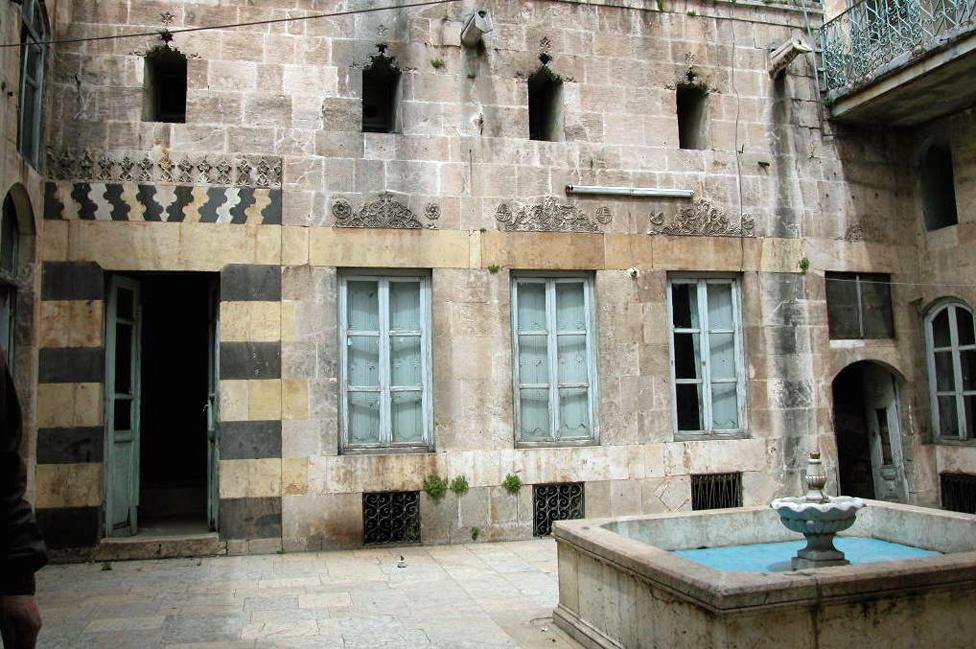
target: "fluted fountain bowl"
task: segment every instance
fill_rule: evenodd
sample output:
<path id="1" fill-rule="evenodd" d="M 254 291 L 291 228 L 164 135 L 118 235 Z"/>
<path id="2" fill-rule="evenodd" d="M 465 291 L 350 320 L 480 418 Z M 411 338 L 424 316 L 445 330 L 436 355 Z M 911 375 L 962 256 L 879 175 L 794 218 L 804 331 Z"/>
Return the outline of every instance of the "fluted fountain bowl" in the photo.
<path id="1" fill-rule="evenodd" d="M 856 497 L 840 496 L 827 498 L 822 502 L 813 501 L 803 497 L 788 497 L 775 499 L 769 504 L 778 514 L 784 526 L 793 531 L 803 534 L 807 541 L 807 546 L 799 551 L 791 562 L 794 569 L 821 567 L 849 564 L 842 553 L 833 546 L 833 538 L 837 533 L 849 528 L 854 524 L 858 510 L 865 506 L 864 500 Z"/>

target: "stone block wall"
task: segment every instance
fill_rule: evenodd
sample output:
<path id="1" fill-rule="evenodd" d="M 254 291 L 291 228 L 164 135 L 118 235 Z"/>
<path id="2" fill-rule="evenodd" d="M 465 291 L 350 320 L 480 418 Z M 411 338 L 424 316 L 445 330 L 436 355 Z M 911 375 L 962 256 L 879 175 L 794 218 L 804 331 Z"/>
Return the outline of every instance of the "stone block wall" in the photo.
<path id="1" fill-rule="evenodd" d="M 689 509 L 691 473 L 741 471 L 746 505 L 797 489 L 803 454 L 818 445 L 835 462 L 830 388 L 833 377 L 850 362 L 875 358 L 899 370 L 904 381 L 905 440 L 914 500 L 934 503 L 933 451 L 915 414 L 927 394 L 914 361 L 920 354 L 915 290 L 895 288 L 896 340 L 840 346 L 828 339 L 823 271 L 886 272 L 909 284 L 944 258 L 915 262 L 917 246 L 948 235 L 917 233 L 917 209 L 901 143 L 882 134 L 823 130 L 812 65 L 801 58 L 777 81 L 766 70 L 767 47 L 806 32 L 804 12 L 790 7 L 694 3 L 680 8 L 635 0 L 622 7 L 489 1 L 495 28 L 478 51 L 458 47 L 456 36 L 472 2 L 175 35 L 173 45 L 189 57 L 186 124 L 142 123 L 143 57 L 157 37 L 95 41 L 59 47 L 50 77 L 47 138 L 53 144 L 40 249 L 45 263 L 91 263 L 103 272 L 186 271 L 221 273 L 220 530 L 232 551 L 329 549 L 361 543 L 363 491 L 421 489 L 426 476 L 466 476 L 471 491 L 436 502 L 421 494 L 423 541 L 457 541 L 527 537 L 532 531 L 532 484 L 584 481 L 587 515 L 620 515 Z M 429 271 L 432 287 L 434 453 L 339 454 L 337 273 L 358 267 Z M 600 444 L 589 447 L 525 449 L 514 447 L 510 273 L 520 270 L 583 270 L 595 276 Z M 745 439 L 677 442 L 674 432 L 665 282 L 672 271 L 732 273 L 741 279 L 748 399 Z M 327 10 L 307 0 L 285 0 L 261 7 L 241 1 L 216 5 L 190 0 L 108 4 L 63 2 L 56 35 L 66 38 L 301 16 Z M 361 133 L 361 69 L 382 42 L 402 69 L 399 133 Z M 563 81 L 565 142 L 529 141 L 526 78 L 539 67 L 542 53 Z M 708 89 L 709 139 L 704 150 L 679 149 L 674 88 L 691 78 Z M 694 189 L 695 200 L 565 196 L 567 183 Z M 45 493 L 67 493 L 97 508 L 98 488 L 75 490 L 55 468 L 37 471 Z M 65 316 L 43 348 L 98 347 Z M 41 409 L 59 413 L 78 397 L 42 381 Z M 516 497 L 500 487 L 509 472 L 525 484 Z M 960 168 L 961 195 L 971 186 L 970 160 Z M 101 425 L 101 414 L 64 426 Z M 44 509 L 74 506 L 67 498 Z"/>

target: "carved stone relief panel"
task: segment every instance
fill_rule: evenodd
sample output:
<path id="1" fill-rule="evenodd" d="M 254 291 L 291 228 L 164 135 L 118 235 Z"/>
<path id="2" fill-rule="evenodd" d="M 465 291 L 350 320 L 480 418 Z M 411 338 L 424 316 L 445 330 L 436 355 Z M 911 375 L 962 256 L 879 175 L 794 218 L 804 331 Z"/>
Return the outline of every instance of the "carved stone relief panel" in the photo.
<path id="1" fill-rule="evenodd" d="M 650 226 L 647 234 L 661 234 L 673 236 L 706 236 L 755 237 L 754 219 L 748 215 L 743 215 L 740 224 L 737 219 L 732 219 L 720 208 L 705 199 L 698 199 L 692 205 L 679 209 L 669 222 L 663 212 L 653 213 L 649 216 Z"/>
<path id="2" fill-rule="evenodd" d="M 424 208 L 423 222 L 407 205 L 397 200 L 391 193 L 383 192 L 375 200 L 364 203 L 359 210 L 354 211 L 350 203 L 344 199 L 338 199 L 333 202 L 332 211 L 337 227 L 382 228 L 408 229 L 436 228 L 436 221 L 440 216 L 440 207 L 434 203 L 428 203 Z"/>
<path id="3" fill-rule="evenodd" d="M 529 205 L 502 203 L 496 209 L 495 216 L 502 230 L 509 231 L 595 232 L 601 232 L 600 226 L 610 224 L 613 216 L 609 207 L 603 206 L 597 208 L 591 217 L 574 204 L 560 204 L 555 196 L 548 195 L 540 203 Z"/>

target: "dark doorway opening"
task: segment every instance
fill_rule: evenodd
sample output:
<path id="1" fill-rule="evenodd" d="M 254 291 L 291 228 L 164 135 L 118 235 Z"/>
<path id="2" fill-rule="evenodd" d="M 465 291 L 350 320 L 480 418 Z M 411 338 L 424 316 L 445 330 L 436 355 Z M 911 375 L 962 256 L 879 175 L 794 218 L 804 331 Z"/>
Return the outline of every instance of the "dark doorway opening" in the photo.
<path id="1" fill-rule="evenodd" d="M 139 275 L 142 293 L 141 423 L 139 516 L 141 533 L 179 534 L 207 530 L 208 462 L 207 413 L 205 406 L 209 394 L 210 321 L 213 276 L 199 273 L 155 273 Z"/>
<path id="2" fill-rule="evenodd" d="M 874 499 L 875 495 L 871 456 L 870 441 L 865 412 L 863 363 L 856 363 L 844 369 L 833 381 L 834 426 L 838 453 L 839 475 L 839 494 Z"/>

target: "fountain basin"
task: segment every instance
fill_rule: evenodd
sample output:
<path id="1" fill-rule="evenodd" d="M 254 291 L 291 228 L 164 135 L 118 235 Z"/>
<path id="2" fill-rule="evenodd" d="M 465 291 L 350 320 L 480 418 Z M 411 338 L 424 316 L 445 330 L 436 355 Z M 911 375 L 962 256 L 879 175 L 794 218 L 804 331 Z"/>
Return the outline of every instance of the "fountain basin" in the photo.
<path id="1" fill-rule="evenodd" d="M 768 506 L 649 516 L 557 522 L 554 527 L 559 563 L 559 603 L 554 615 L 557 624 L 589 648 L 611 648 L 795 647 L 801 649 L 883 646 L 887 649 L 918 647 L 970 647 L 976 634 L 976 554 L 976 517 L 943 511 L 869 500 L 855 522 L 840 538 L 872 538 L 939 553 L 926 557 L 785 572 L 745 572 L 717 569 L 674 553 L 678 550 L 804 540 L 802 536 L 784 528 L 776 512 Z"/>
<path id="2" fill-rule="evenodd" d="M 861 498 L 842 496 L 831 498 L 826 502 L 812 502 L 805 498 L 790 497 L 774 499 L 770 506 L 776 511 L 785 527 L 806 537 L 807 545 L 798 551 L 796 556 L 792 558 L 791 566 L 795 569 L 825 567 L 835 565 L 845 565 L 849 563 L 844 554 L 833 545 L 833 539 L 836 534 L 849 528 L 854 524 L 858 510 L 866 506 Z"/>

